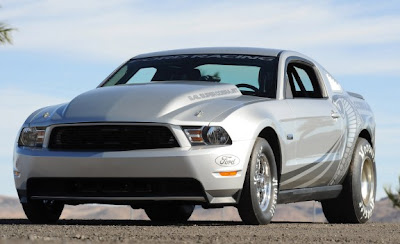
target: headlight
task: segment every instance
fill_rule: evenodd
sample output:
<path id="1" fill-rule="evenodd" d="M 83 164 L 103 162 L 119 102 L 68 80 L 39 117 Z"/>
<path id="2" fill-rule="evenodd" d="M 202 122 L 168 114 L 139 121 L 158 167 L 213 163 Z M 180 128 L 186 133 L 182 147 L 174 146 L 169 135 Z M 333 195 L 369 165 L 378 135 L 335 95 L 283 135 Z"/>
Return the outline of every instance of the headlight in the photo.
<path id="1" fill-rule="evenodd" d="M 194 145 L 223 145 L 232 144 L 232 142 L 228 133 L 222 127 L 218 126 L 213 126 L 211 127 L 184 127 L 183 129 L 185 133 L 185 134 L 193 146 Z"/>
<path id="2" fill-rule="evenodd" d="M 208 144 L 217 145 L 223 145 L 227 144 L 230 140 L 230 138 L 227 132 L 221 127 L 208 127 L 208 129 L 206 134 L 207 136 L 206 141 Z"/>
<path id="3" fill-rule="evenodd" d="M 44 139 L 45 133 L 45 128 L 41 127 L 29 127 L 27 128 L 23 128 L 20 135 L 18 143 L 19 146 L 36 147 L 42 147 Z"/>

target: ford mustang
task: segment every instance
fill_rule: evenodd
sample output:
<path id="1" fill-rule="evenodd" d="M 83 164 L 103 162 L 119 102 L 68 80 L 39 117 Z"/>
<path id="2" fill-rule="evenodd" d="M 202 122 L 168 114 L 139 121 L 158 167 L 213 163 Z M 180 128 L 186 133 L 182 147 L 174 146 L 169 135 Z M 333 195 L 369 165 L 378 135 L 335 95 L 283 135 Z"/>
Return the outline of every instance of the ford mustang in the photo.
<path id="1" fill-rule="evenodd" d="M 65 204 L 105 203 L 129 205 L 136 209 L 142 207 L 152 221 L 187 221 L 197 204 L 207 208 L 235 206 L 245 224 L 267 224 L 272 220 L 277 204 L 313 200 L 320 201 L 327 220 L 332 223 L 364 223 L 372 216 L 376 191 L 375 144 L 375 123 L 372 111 L 361 95 L 345 91 L 334 77 L 315 61 L 302 54 L 291 51 L 255 48 L 196 48 L 159 52 L 139 55 L 122 64 L 95 89 L 79 95 L 67 103 L 42 108 L 31 114 L 23 124 L 15 142 L 14 161 L 14 178 L 20 201 L 29 220 L 34 223 L 52 223 L 58 220 Z"/>

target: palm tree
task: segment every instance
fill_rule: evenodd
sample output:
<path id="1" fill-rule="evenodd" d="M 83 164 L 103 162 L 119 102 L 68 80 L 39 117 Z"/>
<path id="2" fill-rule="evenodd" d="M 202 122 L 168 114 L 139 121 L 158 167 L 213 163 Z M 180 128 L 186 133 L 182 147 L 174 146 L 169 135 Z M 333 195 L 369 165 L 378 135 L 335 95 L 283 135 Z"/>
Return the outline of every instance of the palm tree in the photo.
<path id="1" fill-rule="evenodd" d="M 10 36 L 11 31 L 15 30 L 14 28 L 10 28 L 9 26 L 4 23 L 0 22 L 0 44 L 8 44 L 6 43 L 12 44 L 12 40 L 11 35 Z"/>
<path id="2" fill-rule="evenodd" d="M 11 35 L 10 37 L 10 32 L 14 30 L 14 29 L 9 27 L 5 24 L 0 22 L 0 44 L 4 44 L 8 43 L 11 44 L 12 42 Z"/>
<path id="3" fill-rule="evenodd" d="M 397 189 L 396 188 L 397 193 L 392 193 L 391 189 L 387 187 L 384 188 L 385 191 L 388 196 L 388 198 L 392 201 L 393 205 L 393 207 L 397 207 L 400 208 L 400 176 L 399 178 L 399 185 Z"/>

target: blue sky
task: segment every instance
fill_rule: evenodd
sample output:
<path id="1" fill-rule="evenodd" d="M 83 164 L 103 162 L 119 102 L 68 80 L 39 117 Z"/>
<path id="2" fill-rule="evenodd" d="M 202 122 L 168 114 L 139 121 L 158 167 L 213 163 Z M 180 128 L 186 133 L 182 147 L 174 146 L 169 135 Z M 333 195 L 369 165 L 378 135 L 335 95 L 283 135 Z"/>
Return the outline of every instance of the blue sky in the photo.
<path id="1" fill-rule="evenodd" d="M 76 0 L 0 0 L 0 20 L 19 29 L 13 34 L 14 45 L 0 46 L 0 127 L 3 131 L 0 142 L 0 195 L 16 196 L 12 174 L 12 157 L 13 143 L 21 124 L 30 113 L 43 106 L 65 102 L 77 95 L 95 87 L 120 64 L 134 55 L 146 52 L 179 48 L 217 46 L 240 46 L 263 47 L 296 50 L 314 58 L 335 76 L 346 90 L 361 93 L 369 102 L 376 115 L 377 127 L 377 139 L 376 158 L 378 174 L 378 199 L 384 196 L 383 185 L 396 184 L 400 169 L 397 152 L 400 141 L 400 100 L 399 96 L 400 82 L 400 1 L 190 1 L 176 0 L 172 1 L 118 0 L 111 1 L 93 0 L 80 1 Z"/>

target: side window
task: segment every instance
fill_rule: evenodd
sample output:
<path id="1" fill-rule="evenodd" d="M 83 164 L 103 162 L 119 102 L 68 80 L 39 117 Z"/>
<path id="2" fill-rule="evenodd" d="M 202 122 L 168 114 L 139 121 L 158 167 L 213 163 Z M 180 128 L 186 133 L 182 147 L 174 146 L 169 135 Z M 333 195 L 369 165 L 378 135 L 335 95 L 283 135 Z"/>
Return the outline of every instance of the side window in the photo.
<path id="1" fill-rule="evenodd" d="M 306 98 L 322 98 L 322 93 L 320 85 L 317 77 L 314 70 L 311 66 L 301 63 L 290 63 L 287 68 L 287 73 L 289 80 L 290 87 L 293 94 L 293 98 L 305 97 Z"/>
<path id="2" fill-rule="evenodd" d="M 157 70 L 156 69 L 152 67 L 147 67 L 149 68 L 142 68 L 137 71 L 126 83 L 127 84 L 142 83 L 146 83 L 152 81 L 152 79 L 154 76 Z"/>
<path id="3" fill-rule="evenodd" d="M 311 92 L 309 91 L 313 92 L 314 91 L 314 87 L 313 86 L 310 78 L 304 69 L 299 68 L 295 66 L 294 67 L 294 68 L 299 76 L 301 81 L 299 82 L 302 82 L 306 91 Z"/>
<path id="4" fill-rule="evenodd" d="M 299 84 L 298 86 L 299 82 L 293 75 L 292 73 L 291 77 L 293 80 L 294 87 L 295 91 L 300 92 L 301 90 Z"/>

